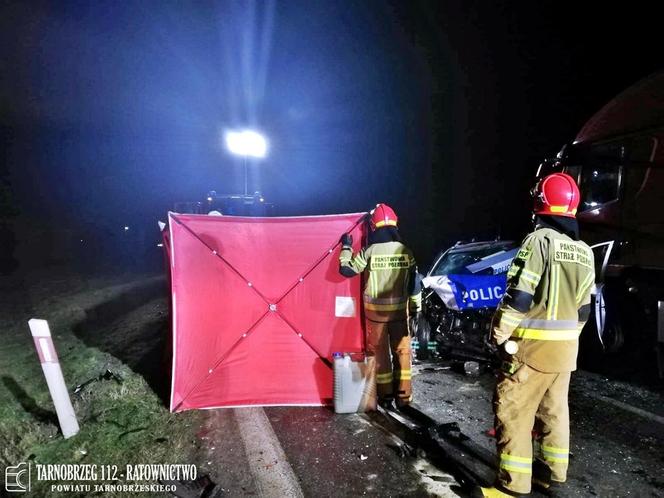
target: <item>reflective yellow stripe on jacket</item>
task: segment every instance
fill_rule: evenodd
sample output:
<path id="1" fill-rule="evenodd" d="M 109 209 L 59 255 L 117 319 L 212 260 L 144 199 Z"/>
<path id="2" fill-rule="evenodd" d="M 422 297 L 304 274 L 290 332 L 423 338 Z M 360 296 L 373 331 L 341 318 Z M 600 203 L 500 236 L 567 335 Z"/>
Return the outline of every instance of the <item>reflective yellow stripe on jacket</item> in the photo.
<path id="1" fill-rule="evenodd" d="M 585 321 L 581 319 L 581 308 L 590 303 L 590 290 L 594 282 L 593 252 L 583 241 L 573 239 L 551 228 L 539 226 L 526 237 L 509 270 L 506 290 L 494 317 L 492 335 L 499 344 L 511 337 L 520 344 L 516 356 L 518 360 L 541 372 L 566 372 L 575 370 L 579 335 Z"/>
<path id="2" fill-rule="evenodd" d="M 563 341 L 574 340 L 578 338 L 581 330 L 578 321 L 570 320 L 523 319 L 511 335 L 515 338 L 551 341 Z"/>
<path id="3" fill-rule="evenodd" d="M 577 304 L 581 304 L 582 300 L 587 293 L 589 289 L 594 282 L 595 274 L 593 273 L 589 273 L 584 280 L 579 288 L 576 296 L 576 300 Z"/>
<path id="4" fill-rule="evenodd" d="M 512 337 L 516 338 L 536 340 L 559 341 L 563 341 L 574 340 L 578 338 L 580 334 L 580 329 L 572 330 L 555 330 L 535 329 L 523 328 L 519 327 L 513 332 Z"/>
<path id="5" fill-rule="evenodd" d="M 558 313 L 560 282 L 560 265 L 554 263 L 551 267 L 549 286 L 549 290 L 547 308 L 547 320 L 551 321 L 556 320 Z"/>
<path id="6" fill-rule="evenodd" d="M 524 268 L 520 270 L 520 278 L 525 281 L 533 285 L 533 288 L 536 288 L 541 278 L 541 275 Z"/>

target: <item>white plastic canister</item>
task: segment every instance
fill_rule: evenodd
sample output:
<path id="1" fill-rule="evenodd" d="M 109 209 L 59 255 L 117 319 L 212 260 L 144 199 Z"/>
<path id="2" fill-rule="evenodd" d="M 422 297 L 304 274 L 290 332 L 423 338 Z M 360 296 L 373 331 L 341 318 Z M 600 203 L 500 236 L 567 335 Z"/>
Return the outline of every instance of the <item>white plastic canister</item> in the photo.
<path id="1" fill-rule="evenodd" d="M 375 378 L 375 361 L 373 356 L 365 357 L 359 361 L 353 361 L 349 353 L 334 353 L 333 357 L 334 373 L 334 408 L 336 413 L 352 413 L 376 410 L 377 401 Z"/>

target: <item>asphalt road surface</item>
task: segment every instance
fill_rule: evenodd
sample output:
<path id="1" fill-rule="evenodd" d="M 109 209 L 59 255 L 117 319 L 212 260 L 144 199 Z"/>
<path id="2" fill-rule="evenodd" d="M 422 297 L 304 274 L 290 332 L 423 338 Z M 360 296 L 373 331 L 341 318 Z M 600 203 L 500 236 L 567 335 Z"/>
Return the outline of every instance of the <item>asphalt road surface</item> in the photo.
<path id="1" fill-rule="evenodd" d="M 335 415 L 330 408 L 258 408 L 214 410 L 207 415 L 206 448 L 211 479 L 218 485 L 219 496 L 382 496 L 468 496 L 468 491 L 454 477 L 454 468 L 432 465 L 433 455 L 419 451 L 383 428 L 379 415 Z M 661 393 L 614 381 L 587 372 L 577 372 L 573 378 L 570 395 L 572 427 L 571 464 L 565 495 L 571 497 L 655 497 L 664 495 L 664 478 L 661 472 L 664 462 L 664 406 Z M 494 441 L 490 434 L 493 423 L 490 401 L 494 378 L 490 372 L 469 376 L 459 373 L 443 361 L 416 364 L 414 380 L 418 407 L 441 423 L 457 422 L 463 432 L 475 442 L 493 453 Z"/>

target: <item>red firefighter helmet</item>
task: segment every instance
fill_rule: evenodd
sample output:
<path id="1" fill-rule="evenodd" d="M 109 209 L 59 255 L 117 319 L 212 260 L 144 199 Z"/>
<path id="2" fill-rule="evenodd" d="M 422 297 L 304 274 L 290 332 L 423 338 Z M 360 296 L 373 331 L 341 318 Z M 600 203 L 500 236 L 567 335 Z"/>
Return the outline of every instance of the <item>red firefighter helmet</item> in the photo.
<path id="1" fill-rule="evenodd" d="M 370 212 L 371 216 L 371 229 L 374 230 L 381 227 L 388 226 L 397 226 L 398 218 L 396 214 L 392 208 L 385 204 L 380 203 Z"/>
<path id="2" fill-rule="evenodd" d="M 540 180 L 532 190 L 532 194 L 534 198 L 534 204 L 533 213 L 539 215 L 555 215 L 575 218 L 580 199 L 580 192 L 576 183 L 572 177 L 564 173 L 553 173 Z"/>

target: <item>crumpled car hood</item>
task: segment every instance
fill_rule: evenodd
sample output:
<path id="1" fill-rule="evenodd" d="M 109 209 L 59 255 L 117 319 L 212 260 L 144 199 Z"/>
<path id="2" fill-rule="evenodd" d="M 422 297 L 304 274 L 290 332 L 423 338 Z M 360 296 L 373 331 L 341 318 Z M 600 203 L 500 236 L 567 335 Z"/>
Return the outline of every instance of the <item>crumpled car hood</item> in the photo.
<path id="1" fill-rule="evenodd" d="M 434 290 L 448 308 L 455 310 L 486 308 L 496 308 L 504 293 L 506 285 L 506 273 L 498 275 L 451 275 L 423 278 L 423 285 Z"/>
<path id="2" fill-rule="evenodd" d="M 454 292 L 452 283 L 448 276 L 429 276 L 422 279 L 423 287 L 433 289 L 448 309 L 459 310 Z"/>

